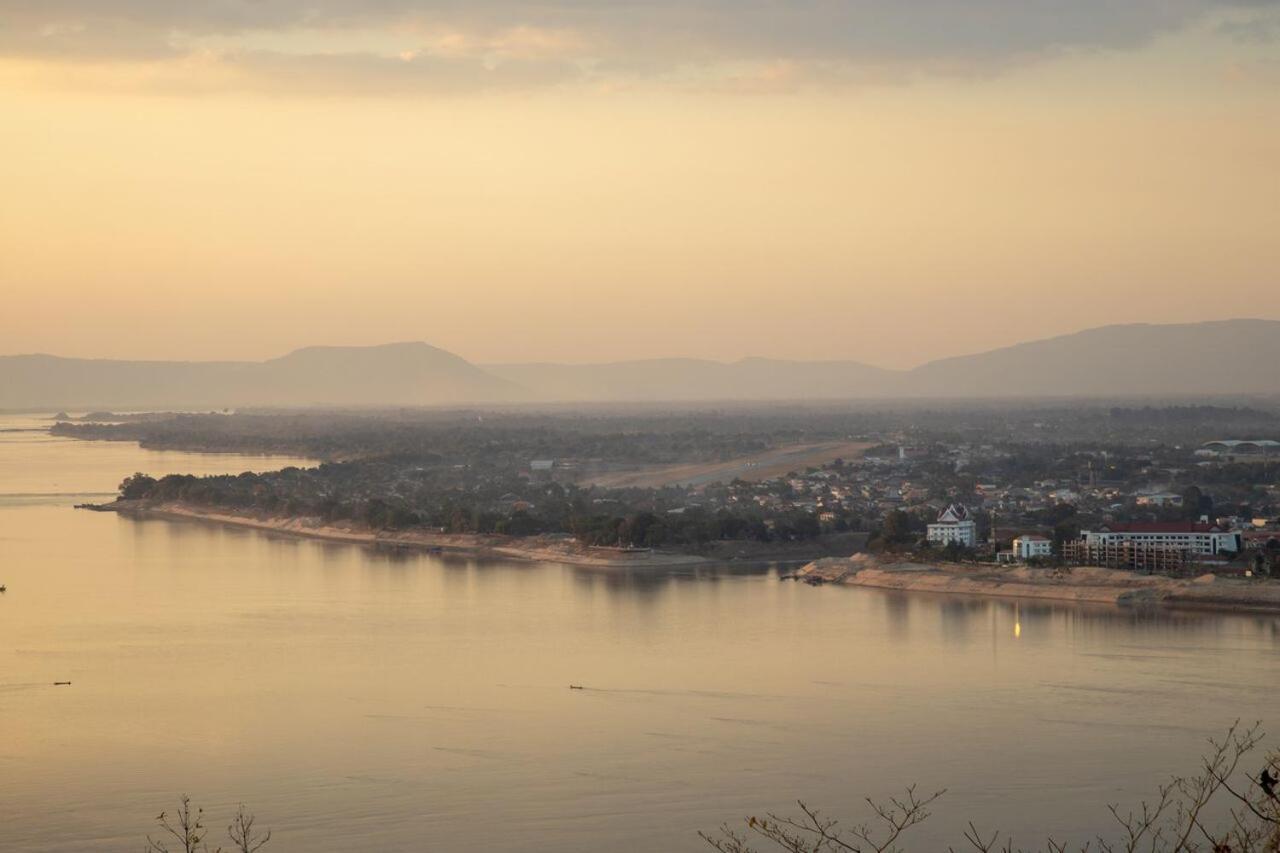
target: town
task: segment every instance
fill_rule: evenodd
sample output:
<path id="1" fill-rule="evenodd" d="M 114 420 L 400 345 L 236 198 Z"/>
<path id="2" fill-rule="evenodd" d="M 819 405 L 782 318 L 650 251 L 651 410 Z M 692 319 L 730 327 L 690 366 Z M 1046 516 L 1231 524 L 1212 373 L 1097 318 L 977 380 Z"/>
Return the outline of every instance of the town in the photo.
<path id="1" fill-rule="evenodd" d="M 838 555 L 856 549 L 913 553 L 932 560 L 1099 566 L 1176 575 L 1213 571 L 1250 577 L 1276 573 L 1280 556 L 1280 441 L 1257 434 L 1280 435 L 1280 415 L 1264 409 L 1206 405 L 1132 408 L 1095 406 L 1029 408 L 741 410 L 570 414 L 523 411 L 373 414 L 256 413 L 131 417 L 114 422 L 56 423 L 53 432 L 85 438 L 130 439 L 155 447 L 284 451 L 328 457 L 317 467 L 208 478 L 137 475 L 122 484 L 122 498 L 211 505 L 267 514 L 353 521 L 386 531 L 422 527 L 442 532 L 516 536 L 564 535 L 598 547 L 706 551 L 721 542 L 769 544 L 754 553 L 794 550 L 807 556 Z"/>

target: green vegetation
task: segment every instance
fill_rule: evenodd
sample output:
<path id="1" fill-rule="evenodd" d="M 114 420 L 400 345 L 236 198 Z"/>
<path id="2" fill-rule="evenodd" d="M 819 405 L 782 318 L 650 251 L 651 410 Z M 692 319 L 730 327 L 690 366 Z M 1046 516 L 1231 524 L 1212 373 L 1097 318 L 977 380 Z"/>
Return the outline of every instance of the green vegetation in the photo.
<path id="1" fill-rule="evenodd" d="M 790 542 L 816 538 L 824 531 L 813 512 L 790 510 L 772 512 L 716 510 L 689 504 L 698 500 L 691 489 L 603 489 L 551 482 L 536 483 L 498 465 L 447 466 L 430 459 L 401 458 L 326 464 L 310 469 L 291 467 L 275 472 L 215 476 L 169 475 L 156 479 L 138 472 L 120 484 L 121 499 L 157 502 L 175 502 L 286 517 L 311 516 L 328 523 L 357 522 L 374 530 L 401 531 L 419 527 L 441 532 L 525 536 L 548 533 L 569 533 L 585 544 L 632 547 L 696 546 L 718 541 Z"/>

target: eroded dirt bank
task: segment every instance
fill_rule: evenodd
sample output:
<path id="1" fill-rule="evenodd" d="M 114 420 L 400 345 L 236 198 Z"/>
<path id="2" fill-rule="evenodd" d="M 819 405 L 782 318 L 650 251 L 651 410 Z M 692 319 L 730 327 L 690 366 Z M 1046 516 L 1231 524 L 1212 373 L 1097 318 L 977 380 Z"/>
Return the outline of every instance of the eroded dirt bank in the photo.
<path id="1" fill-rule="evenodd" d="M 811 562 L 794 573 L 796 579 L 904 591 L 1054 600 L 1126 606 L 1153 605 L 1223 609 L 1280 611 L 1280 581 L 1224 578 L 1211 574 L 1185 579 L 1145 575 L 1125 571 L 1086 567 L 1059 570 L 984 564 L 930 564 L 859 554 L 849 558 L 825 558 Z"/>

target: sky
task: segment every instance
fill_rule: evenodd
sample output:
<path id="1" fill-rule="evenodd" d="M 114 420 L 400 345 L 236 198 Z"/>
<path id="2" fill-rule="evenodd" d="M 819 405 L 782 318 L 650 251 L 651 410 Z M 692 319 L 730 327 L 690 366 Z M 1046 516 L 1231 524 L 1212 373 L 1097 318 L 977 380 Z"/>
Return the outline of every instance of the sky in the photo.
<path id="1" fill-rule="evenodd" d="M 478 362 L 611 360 L 655 357 L 855 359 L 893 368 L 1111 323 L 1280 316 L 1280 0 L 912 0 L 467 0 L 0 0 L 0 352 L 118 358 L 262 359 L 306 345 L 424 340 Z"/>

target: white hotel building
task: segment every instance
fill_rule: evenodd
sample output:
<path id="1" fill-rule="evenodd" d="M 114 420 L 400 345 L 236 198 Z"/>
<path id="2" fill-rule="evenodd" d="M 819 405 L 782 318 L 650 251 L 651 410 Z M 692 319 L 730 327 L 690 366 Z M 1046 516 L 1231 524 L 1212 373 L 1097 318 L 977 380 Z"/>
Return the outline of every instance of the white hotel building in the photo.
<path id="1" fill-rule="evenodd" d="M 1089 546 L 1121 545 L 1127 543 L 1152 548 L 1186 551 L 1201 555 L 1235 554 L 1241 550 L 1241 539 L 1239 534 L 1208 523 L 1174 522 L 1170 523 L 1115 523 L 1105 524 L 1093 531 L 1082 531 L 1082 537 Z"/>
<path id="2" fill-rule="evenodd" d="M 944 546 L 952 542 L 956 542 L 963 546 L 971 548 L 976 547 L 977 543 L 976 523 L 970 518 L 967 508 L 959 504 L 952 504 L 940 513 L 936 523 L 932 523 L 927 526 L 927 540 L 932 543 Z"/>

